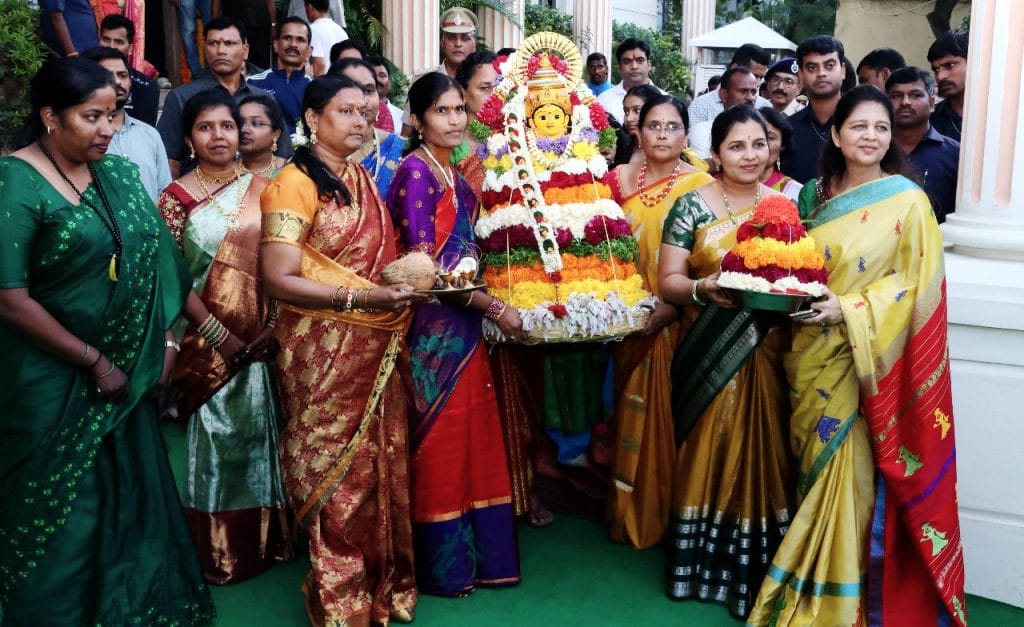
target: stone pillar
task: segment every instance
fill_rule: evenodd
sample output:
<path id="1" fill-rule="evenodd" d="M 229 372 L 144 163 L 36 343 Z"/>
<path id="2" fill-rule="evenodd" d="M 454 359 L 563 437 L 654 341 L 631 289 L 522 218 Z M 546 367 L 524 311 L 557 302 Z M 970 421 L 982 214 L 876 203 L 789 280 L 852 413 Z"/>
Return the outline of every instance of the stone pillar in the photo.
<path id="1" fill-rule="evenodd" d="M 1024 405 L 1024 3 L 1019 0 L 973 0 L 957 210 L 948 216 L 942 231 L 948 244 L 946 259 L 950 333 L 950 354 L 958 453 L 959 504 L 966 562 L 967 592 L 1024 607 L 1024 573 L 1006 565 L 1024 562 L 1024 460 L 1020 453 L 1024 432 L 1021 410 Z"/>
<path id="2" fill-rule="evenodd" d="M 525 0 L 510 0 L 504 4 L 515 20 L 521 26 L 518 26 L 501 13 L 491 8 L 481 7 L 477 9 L 479 35 L 492 51 L 496 52 L 505 47 L 517 48 L 522 42 L 524 38 L 524 32 L 522 27 L 525 17 Z"/>
<path id="3" fill-rule="evenodd" d="M 682 7 L 681 41 L 684 57 L 696 64 L 700 61 L 697 49 L 689 46 L 688 42 L 694 38 L 714 30 L 715 26 L 716 4 L 715 0 L 683 0 Z"/>
<path id="4" fill-rule="evenodd" d="M 573 38 L 585 60 L 589 53 L 598 52 L 605 54 L 608 59 L 610 65 L 615 63 L 612 47 L 612 7 L 611 0 L 577 0 L 573 6 Z"/>
<path id="5" fill-rule="evenodd" d="M 410 77 L 440 63 L 440 7 L 439 0 L 384 0 L 382 4 L 382 20 L 387 29 L 384 42 L 384 55 Z"/>

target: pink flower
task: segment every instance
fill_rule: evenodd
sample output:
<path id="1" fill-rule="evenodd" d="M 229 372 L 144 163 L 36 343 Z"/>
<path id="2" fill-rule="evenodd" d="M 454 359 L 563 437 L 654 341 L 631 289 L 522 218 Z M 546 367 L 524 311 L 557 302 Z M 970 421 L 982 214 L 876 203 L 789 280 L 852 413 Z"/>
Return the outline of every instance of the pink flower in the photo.
<path id="1" fill-rule="evenodd" d="M 587 223 L 584 230 L 584 239 L 590 244 L 595 246 L 607 240 L 633 236 L 630 225 L 626 220 L 621 218 L 612 220 L 604 216 L 596 216 Z"/>
<path id="2" fill-rule="evenodd" d="M 603 130 L 609 127 L 608 118 L 607 114 L 603 107 L 596 101 L 589 106 L 591 123 L 593 127 L 597 132 Z"/>
<path id="3" fill-rule="evenodd" d="M 564 305 L 560 304 L 553 304 L 548 307 L 549 311 L 558 319 L 564 318 L 568 314 L 567 309 Z"/>

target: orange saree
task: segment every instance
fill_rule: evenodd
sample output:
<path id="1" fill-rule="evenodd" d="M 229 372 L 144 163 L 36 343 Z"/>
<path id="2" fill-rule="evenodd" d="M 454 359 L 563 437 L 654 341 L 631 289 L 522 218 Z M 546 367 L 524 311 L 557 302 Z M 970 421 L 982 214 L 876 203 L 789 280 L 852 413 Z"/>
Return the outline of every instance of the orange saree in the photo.
<path id="1" fill-rule="evenodd" d="M 409 313 L 367 313 L 306 310 L 283 304 L 275 335 L 281 345 L 278 356 L 279 388 L 287 425 L 282 434 L 281 459 L 285 489 L 298 521 L 308 536 L 311 567 L 304 586 L 310 620 L 316 625 L 364 625 L 389 622 L 389 615 L 412 610 L 416 600 L 408 488 L 407 401 L 395 364 L 403 343 Z M 340 178 L 353 195 L 353 205 L 343 206 L 319 199 L 313 182 L 294 165 L 284 167 L 262 195 L 263 242 L 281 242 L 302 248 L 302 276 L 325 284 L 369 288 L 378 280 L 383 267 L 397 256 L 393 224 L 366 170 L 350 162 Z"/>

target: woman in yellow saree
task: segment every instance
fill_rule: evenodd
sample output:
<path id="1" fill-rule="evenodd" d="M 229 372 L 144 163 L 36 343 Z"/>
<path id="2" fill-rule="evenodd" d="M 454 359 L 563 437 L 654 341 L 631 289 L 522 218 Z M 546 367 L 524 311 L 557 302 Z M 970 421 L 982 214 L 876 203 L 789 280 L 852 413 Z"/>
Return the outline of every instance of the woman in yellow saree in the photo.
<path id="1" fill-rule="evenodd" d="M 759 198 L 776 193 L 758 182 L 768 155 L 767 133 L 763 118 L 750 107 L 737 107 L 718 115 L 712 127 L 712 155 L 720 165 L 721 178 L 679 198 L 665 223 L 659 270 L 661 297 L 686 309 L 682 324 L 686 333 L 672 363 L 672 405 L 677 455 L 673 480 L 668 542 L 666 594 L 674 600 L 693 598 L 725 605 L 733 617 L 744 619 L 790 519 L 793 464 L 787 449 L 786 419 L 789 415 L 781 353 L 788 341 L 788 325 L 779 327 L 777 315 L 735 307 L 730 297 L 717 285 L 722 256 L 735 244 L 737 227 L 750 216 Z"/>
<path id="2" fill-rule="evenodd" d="M 404 343 L 410 303 L 424 299 L 407 285 L 378 286 L 383 268 L 398 255 L 394 226 L 366 169 L 346 158 L 360 147 L 366 126 L 364 92 L 347 77 L 319 77 L 306 86 L 302 120 L 310 132 L 309 147 L 299 146 L 291 164 L 282 169 L 262 194 L 263 230 L 261 260 L 267 294 L 280 302 L 281 312 L 274 334 L 280 345 L 277 360 L 279 387 L 286 424 L 280 440 L 284 487 L 298 522 L 309 539 L 311 569 L 304 586 L 309 617 L 313 625 L 352 626 L 411 621 L 416 600 L 409 501 L 406 395 L 394 366 Z"/>
<path id="3" fill-rule="evenodd" d="M 670 492 L 675 455 L 670 399 L 671 389 L 669 369 L 679 337 L 678 312 L 673 305 L 662 302 L 656 306 L 642 334 L 628 338 L 613 348 L 616 399 L 614 456 L 611 466 L 611 486 L 607 513 L 612 540 L 640 548 L 648 548 L 660 542 L 668 525 Z M 639 114 L 638 130 L 645 161 L 618 166 L 610 180 L 614 198 L 622 207 L 639 245 L 639 268 L 645 280 L 645 289 L 658 295 L 658 256 L 666 215 L 680 196 L 711 181 L 711 176 L 697 170 L 679 157 L 687 139 L 688 116 L 684 105 L 671 95 L 659 95 L 645 103 Z"/>
<path id="4" fill-rule="evenodd" d="M 832 139 L 822 155 L 822 178 L 803 187 L 799 206 L 829 270 L 827 299 L 810 305 L 817 313 L 797 330 L 785 362 L 794 409 L 791 425 L 793 449 L 800 461 L 797 489 L 799 507 L 759 594 L 749 622 L 756 625 L 966 625 L 963 559 L 956 505 L 956 467 L 946 335 L 947 329 L 942 239 L 927 197 L 917 185 L 902 176 L 902 153 L 892 141 L 893 108 L 889 99 L 872 87 L 857 87 L 843 96 L 835 112 Z"/>

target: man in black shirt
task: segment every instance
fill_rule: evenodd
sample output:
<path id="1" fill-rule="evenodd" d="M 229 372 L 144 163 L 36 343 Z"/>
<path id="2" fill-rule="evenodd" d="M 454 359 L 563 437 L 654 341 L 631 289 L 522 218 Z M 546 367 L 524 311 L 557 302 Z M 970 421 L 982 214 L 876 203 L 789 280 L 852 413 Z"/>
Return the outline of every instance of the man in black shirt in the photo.
<path id="1" fill-rule="evenodd" d="M 935 41 L 929 49 L 927 56 L 937 84 L 938 95 L 944 100 L 937 105 L 931 117 L 931 125 L 942 134 L 959 142 L 961 138 L 963 109 L 967 67 L 968 34 L 957 31 L 950 31 Z"/>
<path id="2" fill-rule="evenodd" d="M 130 66 L 131 87 L 129 99 L 123 110 L 132 117 L 152 126 L 156 126 L 160 91 L 157 82 Z M 115 49 L 130 59 L 135 33 L 135 27 L 132 21 L 122 15 L 110 14 L 103 19 L 100 25 L 99 41 L 101 46 Z"/>
<path id="3" fill-rule="evenodd" d="M 822 146 L 830 140 L 832 117 L 841 95 L 841 89 L 846 71 L 843 61 L 845 52 L 842 43 L 832 36 L 820 35 L 805 40 L 797 47 L 796 58 L 800 68 L 800 77 L 805 87 L 809 99 L 808 106 L 789 117 L 789 121 L 793 128 L 792 139 L 792 149 L 782 163 L 782 172 L 803 184 L 818 176 L 818 165 Z"/>

